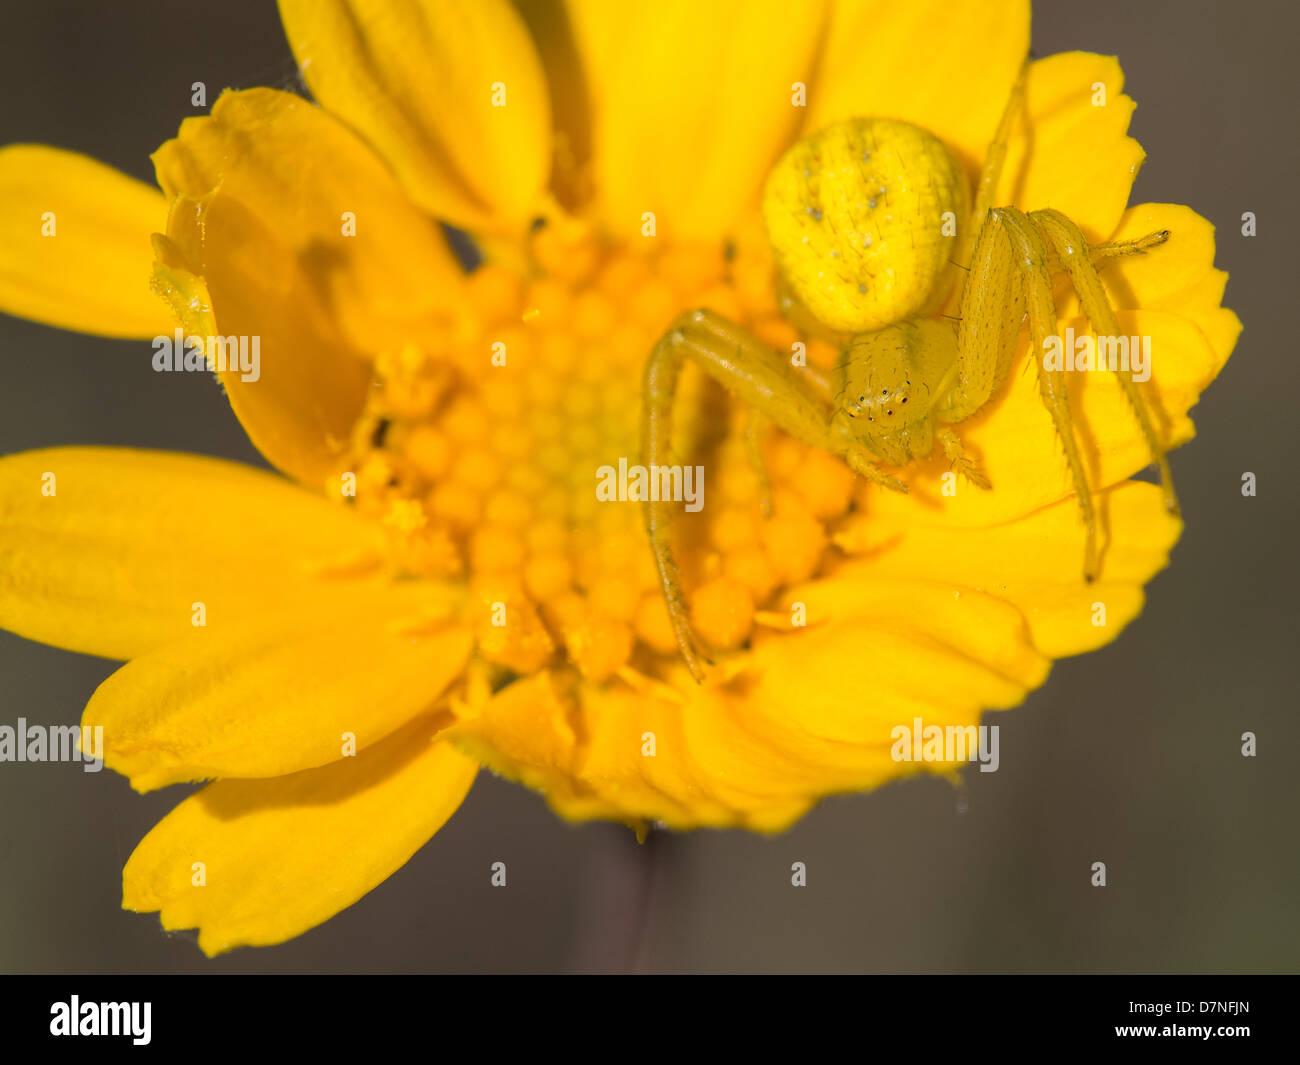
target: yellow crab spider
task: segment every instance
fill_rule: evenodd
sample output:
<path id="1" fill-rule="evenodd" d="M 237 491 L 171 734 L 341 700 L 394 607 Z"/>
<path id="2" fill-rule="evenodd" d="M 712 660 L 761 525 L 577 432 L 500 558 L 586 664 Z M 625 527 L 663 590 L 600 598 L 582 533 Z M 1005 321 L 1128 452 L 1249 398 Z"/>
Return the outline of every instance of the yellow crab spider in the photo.
<path id="1" fill-rule="evenodd" d="M 1169 232 L 1089 248 L 1077 225 L 1058 211 L 991 207 L 1015 113 L 1023 96 L 1023 69 L 985 157 L 972 211 L 965 177 L 948 149 L 928 131 L 901 120 L 856 117 L 825 128 L 790 148 L 774 167 L 763 190 L 762 214 L 781 280 L 783 310 L 797 328 L 838 340 L 841 351 L 829 379 L 769 348 L 741 328 L 706 308 L 685 313 L 674 322 L 652 351 L 645 368 L 641 458 L 648 467 L 669 465 L 672 404 L 681 368 L 688 359 L 759 416 L 806 445 L 839 455 L 857 474 L 894 491 L 907 492 L 906 485 L 884 469 L 928 457 L 937 442 L 954 469 L 983 490 L 991 487 L 951 427 L 979 412 L 1008 372 L 1026 314 L 1041 394 L 1061 442 L 1086 531 L 1084 580 L 1097 576 L 1095 516 L 1067 401 L 1065 372 L 1044 365 L 1045 338 L 1057 327 L 1051 274 L 1066 274 L 1097 336 L 1118 336 L 1119 328 L 1096 270 L 1109 257 L 1140 253 L 1166 241 Z M 669 540 L 670 504 L 661 500 L 645 503 L 646 526 L 677 643 L 694 678 L 704 679 L 704 659 L 697 647 Z M 1178 513 L 1171 473 L 1142 397 L 1127 370 L 1116 371 L 1160 474 L 1167 509 Z M 969 258 L 955 323 L 933 317 L 951 289 L 954 253 L 958 264 Z M 942 222 L 964 217 L 971 221 L 956 249 Z"/>

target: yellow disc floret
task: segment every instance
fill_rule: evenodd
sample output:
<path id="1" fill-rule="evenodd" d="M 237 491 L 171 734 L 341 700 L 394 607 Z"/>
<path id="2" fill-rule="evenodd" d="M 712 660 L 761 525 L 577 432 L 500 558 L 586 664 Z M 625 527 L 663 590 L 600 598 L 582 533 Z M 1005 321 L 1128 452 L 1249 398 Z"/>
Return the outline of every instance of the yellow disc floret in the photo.
<path id="1" fill-rule="evenodd" d="M 946 276 L 958 225 L 966 225 L 969 195 L 965 178 L 947 148 L 929 132 L 900 120 L 855 118 L 832 125 L 791 147 L 775 166 L 765 186 L 762 207 L 764 220 L 779 269 L 798 300 L 820 321 L 833 330 L 852 333 L 870 331 L 896 321 L 933 311 L 945 295 L 940 281 Z"/>
<path id="2" fill-rule="evenodd" d="M 757 225 L 738 234 L 733 244 L 622 249 L 562 218 L 535 230 L 525 263 L 484 263 L 467 278 L 466 333 L 449 338 L 421 334 L 376 359 L 374 388 L 340 471 L 356 471 L 356 493 L 340 498 L 379 522 L 392 540 L 395 576 L 469 580 L 468 612 L 480 661 L 507 674 L 566 668 L 593 682 L 629 682 L 677 664 L 679 651 L 645 532 L 644 504 L 629 491 L 612 500 L 597 495 L 601 469 L 641 463 L 640 386 L 646 354 L 682 307 L 700 305 L 731 316 L 785 347 L 802 337 L 777 315 L 771 250 Z M 684 460 L 707 467 L 707 496 L 698 512 L 679 506 L 672 525 L 695 629 L 716 650 L 739 650 L 752 638 L 760 611 L 785 613 L 781 590 L 818 572 L 835 524 L 850 508 L 852 473 L 838 460 L 775 432 L 765 433 L 761 475 L 747 434 L 748 418 L 694 371 L 684 376 L 675 444 Z M 826 373 L 836 357 L 833 349 L 809 342 L 808 359 Z"/>

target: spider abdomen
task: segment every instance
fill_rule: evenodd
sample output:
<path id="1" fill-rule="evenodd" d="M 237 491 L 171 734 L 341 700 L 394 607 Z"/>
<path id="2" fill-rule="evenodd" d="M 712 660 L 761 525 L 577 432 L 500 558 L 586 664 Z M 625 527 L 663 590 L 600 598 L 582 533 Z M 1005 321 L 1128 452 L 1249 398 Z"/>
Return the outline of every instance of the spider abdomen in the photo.
<path id="1" fill-rule="evenodd" d="M 893 119 L 854 118 L 831 125 L 792 146 L 775 165 L 764 188 L 762 213 L 779 269 L 802 304 L 830 329 L 846 332 L 864 332 L 931 311 L 943 295 L 939 281 L 945 276 L 958 223 L 965 224 L 969 197 L 966 180 L 947 148 L 929 132 L 909 123 Z"/>

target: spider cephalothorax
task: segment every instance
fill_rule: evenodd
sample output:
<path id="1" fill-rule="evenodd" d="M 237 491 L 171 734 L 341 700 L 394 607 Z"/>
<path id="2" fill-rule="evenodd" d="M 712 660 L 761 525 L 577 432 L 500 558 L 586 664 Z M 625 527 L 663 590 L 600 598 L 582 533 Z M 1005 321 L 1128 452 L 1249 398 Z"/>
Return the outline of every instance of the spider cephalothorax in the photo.
<path id="1" fill-rule="evenodd" d="M 1023 72 L 986 156 L 972 208 L 965 178 L 949 150 L 929 132 L 897 119 L 855 118 L 827 127 L 790 148 L 770 173 L 763 196 L 763 216 L 783 287 L 781 305 L 797 328 L 836 341 L 841 353 L 829 378 L 771 349 L 741 328 L 706 308 L 681 315 L 657 344 L 646 367 L 643 449 L 646 465 L 666 465 L 673 394 L 681 367 L 688 359 L 765 418 L 803 443 L 839 455 L 859 474 L 892 490 L 907 492 L 906 484 L 881 467 L 899 468 L 930 455 L 937 442 L 955 470 L 983 490 L 991 487 L 952 427 L 979 412 L 1008 373 L 1027 317 L 1032 350 L 1041 352 L 1057 323 L 1051 275 L 1066 274 L 1097 336 L 1117 337 L 1118 326 L 1097 273 L 1097 263 L 1110 257 L 1139 253 L 1166 241 L 1166 231 L 1137 240 L 1089 247 L 1074 222 L 1055 210 L 1023 211 L 991 205 L 1014 115 L 1023 91 Z M 1068 403 L 1064 371 L 1052 368 L 1036 359 L 1040 391 L 1065 453 L 1086 531 L 1083 577 L 1090 581 L 1097 573 L 1095 517 Z M 703 664 L 692 633 L 669 541 L 667 503 L 646 502 L 647 527 L 678 644 L 694 677 L 703 679 Z M 1168 509 L 1178 510 L 1171 475 L 1141 396 L 1128 370 L 1118 370 L 1119 379 L 1159 469 Z M 962 280 L 957 321 L 935 318 L 957 277 Z"/>
<path id="2" fill-rule="evenodd" d="M 889 465 L 902 466 L 912 459 L 927 457 L 933 449 L 935 410 L 945 393 L 951 390 L 956 364 L 956 350 L 951 329 L 945 323 L 919 318 L 854 336 L 843 347 L 830 377 L 831 396 L 835 409 L 832 420 L 839 419 L 844 431 L 861 441 L 873 455 Z"/>

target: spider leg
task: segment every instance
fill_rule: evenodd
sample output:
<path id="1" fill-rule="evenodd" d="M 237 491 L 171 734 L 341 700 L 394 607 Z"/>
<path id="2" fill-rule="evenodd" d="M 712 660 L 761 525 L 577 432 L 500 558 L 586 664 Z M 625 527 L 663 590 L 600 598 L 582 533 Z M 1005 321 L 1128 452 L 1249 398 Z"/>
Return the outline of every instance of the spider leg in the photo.
<path id="1" fill-rule="evenodd" d="M 744 432 L 744 437 L 749 460 L 758 480 L 761 513 L 764 518 L 770 518 L 772 513 L 771 485 L 762 451 L 764 433 L 769 424 L 769 419 L 753 406 L 747 410 Z M 798 366 L 791 364 L 791 368 L 804 382 L 820 400 L 829 406 L 833 404 L 830 375 L 820 368 L 806 364 Z M 899 490 L 906 491 L 900 484 Z"/>
<path id="2" fill-rule="evenodd" d="M 832 388 L 829 374 L 820 368 L 809 364 L 805 364 L 796 368 L 805 381 L 817 395 L 821 399 L 829 405 L 833 402 Z"/>
<path id="3" fill-rule="evenodd" d="M 951 427 L 943 426 L 936 431 L 936 437 L 954 470 L 963 475 L 980 489 L 988 490 L 992 487 L 986 476 L 975 462 L 966 455 L 960 437 Z"/>
<path id="4" fill-rule="evenodd" d="M 677 385 L 684 362 L 691 361 L 743 403 L 792 436 L 809 445 L 844 455 L 846 444 L 831 433 L 828 412 L 804 377 L 794 372 L 786 357 L 767 347 L 743 329 L 711 311 L 699 310 L 680 315 L 653 349 L 645 368 L 642 437 L 642 457 L 647 467 L 668 465 L 671 460 L 671 415 Z M 646 527 L 674 633 L 688 669 L 697 681 L 703 681 L 705 660 L 690 626 L 688 609 L 670 542 L 671 504 L 665 500 L 644 502 Z"/>
<path id="5" fill-rule="evenodd" d="M 1097 577 L 1096 522 L 1092 498 L 1075 436 L 1069 407 L 1065 371 L 1046 369 L 1043 357 L 1049 332 L 1057 326 L 1046 244 L 1040 232 L 1026 215 L 1013 208 L 999 208 L 990 211 L 990 221 L 997 219 L 1004 227 L 1010 242 L 1010 260 L 1021 276 L 1025 303 L 1029 317 L 1032 357 L 1037 367 L 1040 394 L 1052 418 L 1063 447 L 1086 531 L 1084 577 L 1089 583 Z"/>
<path id="6" fill-rule="evenodd" d="M 909 494 L 909 488 L 904 482 L 885 473 L 867 448 L 858 441 L 853 441 L 848 444 L 847 449 L 831 447 L 832 453 L 841 454 L 851 469 L 871 482 L 901 494 Z"/>
<path id="7" fill-rule="evenodd" d="M 1078 296 L 1082 307 L 1097 337 L 1119 337 L 1119 326 L 1096 270 L 1090 259 L 1087 243 L 1077 226 L 1061 213 L 1053 210 L 1042 210 L 1031 213 L 1029 217 L 1054 248 Z M 1145 403 L 1130 371 L 1116 367 L 1115 372 L 1147 443 L 1154 463 L 1158 467 L 1167 510 L 1172 514 L 1179 514 L 1179 507 L 1167 458 L 1158 438 Z"/>
<path id="8" fill-rule="evenodd" d="M 967 264 L 972 242 L 978 232 L 993 201 L 1005 162 L 1012 126 L 1024 100 L 1026 75 L 1029 67 L 1028 59 L 1022 65 L 1015 81 L 996 130 L 986 152 L 976 190 L 975 202 L 969 222 L 955 258 L 958 263 Z"/>
<path id="9" fill-rule="evenodd" d="M 1112 259 L 1141 254 L 1166 242 L 1170 235 L 1168 229 L 1151 233 L 1141 238 L 1106 243 L 1088 246 L 1088 259 L 1092 266 L 1099 271 Z M 1049 271 L 1054 275 L 1068 272 L 1054 246 L 1049 243 L 1048 254 Z"/>
<path id="10" fill-rule="evenodd" d="M 1167 229 L 1146 235 L 1142 238 L 1099 244 L 1088 247 L 1088 258 L 1092 265 L 1099 268 L 1109 259 L 1143 253 L 1166 242 L 1171 234 Z M 1058 262 L 1058 269 L 1064 269 Z"/>
<path id="11" fill-rule="evenodd" d="M 994 210 L 988 213 L 977 234 L 969 270 L 960 297 L 959 319 L 955 325 L 957 354 L 951 390 L 935 410 L 942 423 L 958 423 L 976 413 L 1006 376 L 1016 353 L 1025 306 L 1024 283 L 1011 250 L 1005 212 Z"/>

